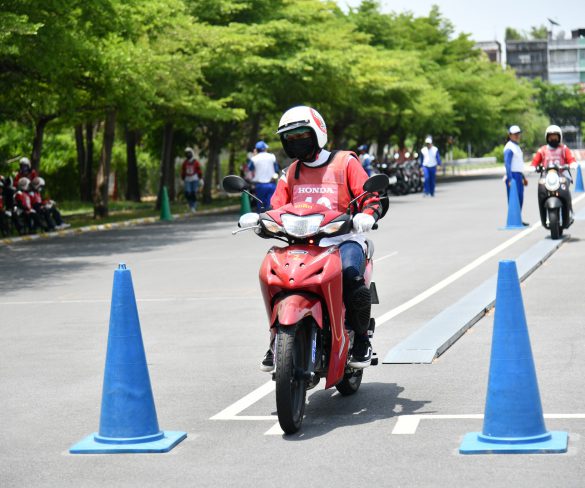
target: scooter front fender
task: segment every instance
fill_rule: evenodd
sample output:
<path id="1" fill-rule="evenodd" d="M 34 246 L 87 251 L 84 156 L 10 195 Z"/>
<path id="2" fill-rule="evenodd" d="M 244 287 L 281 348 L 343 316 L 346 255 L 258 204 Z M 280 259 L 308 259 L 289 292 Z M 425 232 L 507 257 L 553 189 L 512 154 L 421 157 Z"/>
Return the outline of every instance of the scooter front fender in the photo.
<path id="1" fill-rule="evenodd" d="M 548 197 L 544 204 L 545 208 L 549 209 L 562 208 L 563 204 L 561 200 L 557 197 Z"/>
<path id="2" fill-rule="evenodd" d="M 271 326 L 274 326 L 277 320 L 279 325 L 287 326 L 291 326 L 296 324 L 307 316 L 312 316 L 319 327 L 323 329 L 323 312 L 321 302 L 319 298 L 305 295 L 295 294 L 285 295 L 282 299 L 277 300 L 272 309 Z"/>

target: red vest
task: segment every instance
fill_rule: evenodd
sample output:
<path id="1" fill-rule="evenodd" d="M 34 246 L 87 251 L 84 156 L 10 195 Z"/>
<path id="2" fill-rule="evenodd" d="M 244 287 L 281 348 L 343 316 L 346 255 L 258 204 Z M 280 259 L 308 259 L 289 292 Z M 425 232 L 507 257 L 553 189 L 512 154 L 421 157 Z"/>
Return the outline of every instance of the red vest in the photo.
<path id="1" fill-rule="evenodd" d="M 317 168 L 307 168 L 296 160 L 287 171 L 287 183 L 293 204 L 306 201 L 323 205 L 333 210 L 336 209 L 342 213 L 346 210 L 352 198 L 348 184 L 347 168 L 349 161 L 352 157 L 357 158 L 354 153 L 347 151 L 338 151 L 329 163 Z M 295 178 L 299 163 L 301 165 L 298 172 L 299 178 Z"/>
<path id="2" fill-rule="evenodd" d="M 539 148 L 539 153 L 541 154 L 542 160 L 541 164 L 546 168 L 550 165 L 556 164 L 562 166 L 568 164 L 567 160 L 567 156 L 566 151 L 569 149 L 564 145 L 558 145 L 560 146 L 554 149 L 546 145 Z"/>

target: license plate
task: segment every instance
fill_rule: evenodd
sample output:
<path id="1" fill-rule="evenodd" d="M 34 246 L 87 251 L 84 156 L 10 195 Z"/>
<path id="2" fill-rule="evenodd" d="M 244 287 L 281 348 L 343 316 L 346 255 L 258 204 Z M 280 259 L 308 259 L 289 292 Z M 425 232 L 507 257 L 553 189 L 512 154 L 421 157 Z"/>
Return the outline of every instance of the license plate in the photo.
<path id="1" fill-rule="evenodd" d="M 389 181 L 389 184 L 392 185 L 396 184 L 397 182 L 397 177 L 395 176 L 390 176 L 392 177 L 388 177 Z"/>

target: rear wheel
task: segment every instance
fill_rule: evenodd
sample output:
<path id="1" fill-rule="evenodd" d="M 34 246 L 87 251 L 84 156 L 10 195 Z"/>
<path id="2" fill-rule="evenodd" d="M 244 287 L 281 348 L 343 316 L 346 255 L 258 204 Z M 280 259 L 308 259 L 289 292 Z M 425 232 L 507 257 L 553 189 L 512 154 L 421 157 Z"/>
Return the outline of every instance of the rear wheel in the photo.
<path id="1" fill-rule="evenodd" d="M 363 370 L 355 370 L 348 372 L 346 372 L 341 382 L 336 385 L 336 389 L 338 390 L 341 395 L 346 396 L 351 395 L 357 392 L 361 384 L 362 379 L 363 375 Z"/>
<path id="2" fill-rule="evenodd" d="M 306 381 L 303 375 L 307 368 L 307 337 L 303 326 L 279 328 L 277 342 L 275 379 L 276 385 L 276 400 L 277 412 L 280 426 L 286 434 L 293 434 L 300 429 L 302 423 L 306 398 Z"/>
<path id="3" fill-rule="evenodd" d="M 560 239 L 562 235 L 562 228 L 560 222 L 560 212 L 558 208 L 554 208 L 549 210 L 549 223 L 551 235 L 551 238 L 554 240 Z"/>

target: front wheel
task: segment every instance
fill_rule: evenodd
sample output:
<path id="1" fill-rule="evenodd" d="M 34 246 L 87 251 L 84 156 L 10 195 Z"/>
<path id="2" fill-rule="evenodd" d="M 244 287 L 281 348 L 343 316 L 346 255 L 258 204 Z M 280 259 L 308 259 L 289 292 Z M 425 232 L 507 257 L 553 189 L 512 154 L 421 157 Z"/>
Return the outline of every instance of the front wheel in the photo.
<path id="1" fill-rule="evenodd" d="M 280 328 L 277 335 L 276 368 L 275 378 L 276 386 L 276 404 L 279 423 L 285 434 L 293 434 L 299 430 L 302 423 L 306 398 L 306 382 L 304 375 L 307 365 L 307 340 L 305 328 L 297 326 Z"/>
<path id="2" fill-rule="evenodd" d="M 362 379 L 363 375 L 363 370 L 353 370 L 349 372 L 346 372 L 341 382 L 336 385 L 336 389 L 338 390 L 341 395 L 346 396 L 351 395 L 357 392 L 361 384 Z"/>
<path id="3" fill-rule="evenodd" d="M 560 212 L 558 208 L 554 208 L 549 210 L 549 223 L 552 240 L 557 240 L 561 238 L 562 234 L 562 229 L 560 221 Z"/>

